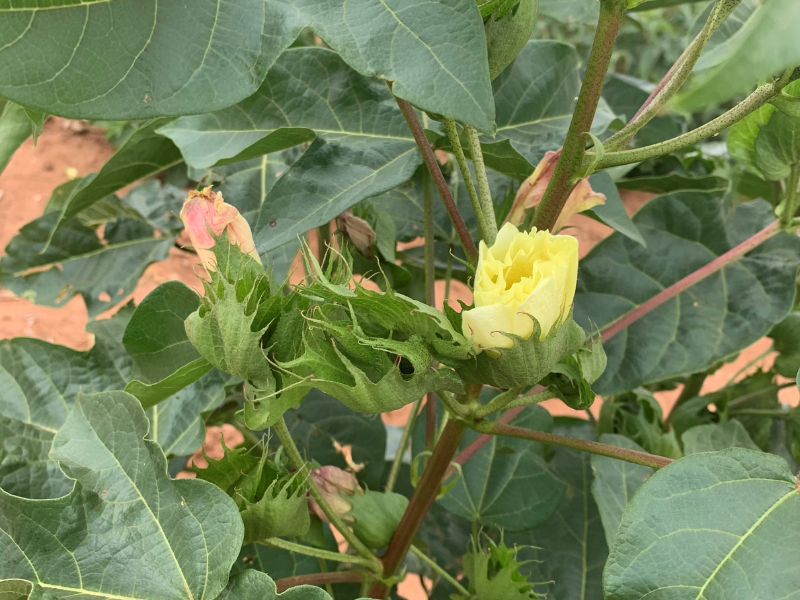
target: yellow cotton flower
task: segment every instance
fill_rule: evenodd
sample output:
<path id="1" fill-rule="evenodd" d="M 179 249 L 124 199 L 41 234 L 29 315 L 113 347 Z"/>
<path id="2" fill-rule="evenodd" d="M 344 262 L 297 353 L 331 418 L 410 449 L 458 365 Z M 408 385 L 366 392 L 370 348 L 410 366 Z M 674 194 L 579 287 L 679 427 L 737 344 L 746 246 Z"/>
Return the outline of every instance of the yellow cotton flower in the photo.
<path id="1" fill-rule="evenodd" d="M 492 248 L 481 242 L 474 288 L 474 308 L 463 313 L 462 328 L 465 336 L 472 337 L 475 350 L 479 352 L 489 348 L 507 348 L 513 346 L 513 340 L 502 333 L 509 333 L 527 339 L 533 333 L 533 316 L 541 325 L 541 339 L 547 336 L 553 326 L 564 322 L 569 315 L 576 289 L 578 260 L 578 242 L 573 236 L 554 235 L 547 231 L 520 232 L 512 223 L 506 223 L 500 231 Z"/>

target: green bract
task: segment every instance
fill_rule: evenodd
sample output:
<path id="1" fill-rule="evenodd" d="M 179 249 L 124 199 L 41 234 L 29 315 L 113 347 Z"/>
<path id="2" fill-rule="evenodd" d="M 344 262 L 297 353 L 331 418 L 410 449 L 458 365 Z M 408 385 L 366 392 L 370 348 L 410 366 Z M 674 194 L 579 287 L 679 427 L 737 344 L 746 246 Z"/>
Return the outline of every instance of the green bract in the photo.
<path id="1" fill-rule="evenodd" d="M 470 591 L 482 600 L 535 600 L 539 598 L 528 581 L 526 576 L 520 573 L 520 567 L 525 564 L 517 561 L 518 547 L 507 548 L 502 540 L 497 544 L 490 539 L 487 540 L 488 547 L 486 551 L 480 546 L 478 541 L 473 539 L 472 544 L 472 551 L 462 557 L 464 572 L 470 583 Z M 463 599 L 459 596 L 459 600 L 468 600 Z"/>
<path id="2" fill-rule="evenodd" d="M 259 459 L 245 448 L 227 449 L 223 439 L 222 444 L 225 453 L 222 459 L 216 460 L 206 457 L 208 468 L 196 470 L 198 478 L 211 482 L 221 488 L 237 503 L 245 528 L 244 543 L 260 541 L 273 537 L 292 536 L 304 536 L 311 526 L 305 484 L 295 476 L 281 470 L 273 461 L 268 459 L 265 449 Z"/>
<path id="3" fill-rule="evenodd" d="M 465 381 L 485 384 L 504 389 L 533 386 L 543 380 L 561 360 L 577 352 L 585 342 L 586 336 L 584 330 L 569 316 L 563 324 L 553 326 L 545 339 L 540 340 L 541 328 L 534 318 L 534 329 L 530 337 L 525 339 L 515 335 L 502 333 L 514 341 L 512 348 L 501 348 L 485 351 L 465 361 L 456 369 Z"/>
<path id="4" fill-rule="evenodd" d="M 358 491 L 347 499 L 353 506 L 346 516 L 352 520 L 354 532 L 371 548 L 380 548 L 386 545 L 393 535 L 408 504 L 408 498 L 396 493 L 381 493 L 368 490 L 362 493 Z"/>

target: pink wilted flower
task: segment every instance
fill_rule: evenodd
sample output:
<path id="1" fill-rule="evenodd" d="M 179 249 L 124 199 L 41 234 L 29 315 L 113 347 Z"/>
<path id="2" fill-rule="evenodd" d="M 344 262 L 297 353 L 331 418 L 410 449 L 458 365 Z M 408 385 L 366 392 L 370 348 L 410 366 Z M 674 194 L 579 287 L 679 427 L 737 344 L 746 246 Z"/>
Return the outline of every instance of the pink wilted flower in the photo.
<path id="1" fill-rule="evenodd" d="M 241 251 L 251 256 L 260 263 L 260 258 L 256 250 L 251 229 L 246 220 L 234 206 L 225 203 L 221 193 L 216 193 L 208 187 L 201 191 L 192 191 L 185 201 L 180 215 L 193 246 L 207 271 L 215 270 L 215 254 L 210 250 L 215 244 L 215 237 L 221 236 L 223 231 L 227 232 L 229 242 L 238 245 Z"/>
<path id="2" fill-rule="evenodd" d="M 351 510 L 352 505 L 342 494 L 346 496 L 353 496 L 357 491 L 361 491 L 355 476 L 348 472 L 333 466 L 325 466 L 311 470 L 310 477 L 316 485 L 325 499 L 337 515 L 343 516 Z M 323 520 L 327 520 L 316 501 L 310 499 L 309 504 L 312 511 Z"/>
<path id="3" fill-rule="evenodd" d="M 506 221 L 518 226 L 524 221 L 527 211 L 538 206 L 554 173 L 561 150 L 556 152 L 547 152 L 534 171 L 521 185 L 507 217 Z M 598 193 L 592 189 L 588 178 L 584 178 L 575 187 L 568 198 L 552 230 L 555 234 L 562 229 L 573 214 L 585 211 L 595 206 L 605 203 L 606 198 L 604 194 Z"/>

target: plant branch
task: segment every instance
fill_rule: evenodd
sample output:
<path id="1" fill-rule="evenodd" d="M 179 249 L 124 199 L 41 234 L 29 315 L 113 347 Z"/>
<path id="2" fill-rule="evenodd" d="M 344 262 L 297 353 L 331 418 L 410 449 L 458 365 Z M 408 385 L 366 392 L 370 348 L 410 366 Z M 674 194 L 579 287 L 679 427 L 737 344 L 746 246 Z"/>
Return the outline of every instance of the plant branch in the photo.
<path id="1" fill-rule="evenodd" d="M 493 202 L 489 185 L 478 132 L 475 128 L 469 125 L 464 125 L 464 129 L 467 139 L 475 169 L 483 216 L 486 226 L 486 230 L 483 238 L 486 244 L 490 246 L 494 244 L 495 239 L 497 235 L 497 225 Z"/>
<path id="2" fill-rule="evenodd" d="M 733 417 L 738 416 L 759 416 L 772 417 L 784 419 L 787 419 L 791 417 L 790 411 L 781 409 L 749 409 L 745 408 L 730 412 L 729 411 L 729 416 Z"/>
<path id="3" fill-rule="evenodd" d="M 393 460 L 387 480 L 385 491 L 389 492 L 393 491 L 395 485 L 401 468 L 403 455 L 405 454 L 416 417 L 421 405 L 423 398 L 419 398 L 413 405 L 408 419 L 404 427 L 398 447 Z"/>
<path id="4" fill-rule="evenodd" d="M 270 538 L 259 542 L 265 545 L 282 549 L 287 551 L 328 560 L 339 562 L 355 564 L 371 569 L 375 566 L 373 561 L 365 559 L 359 556 L 344 554 L 292 542 L 278 538 Z"/>
<path id="5" fill-rule="evenodd" d="M 367 573 L 360 571 L 338 571 L 340 572 L 317 573 L 293 576 L 275 580 L 277 592 L 281 593 L 291 588 L 302 585 L 307 585 L 320 586 L 335 583 L 357 583 L 365 580 Z"/>
<path id="6" fill-rule="evenodd" d="M 460 171 L 477 220 L 480 237 L 486 240 L 488 233 L 488 227 L 486 217 L 482 205 L 471 176 L 465 154 L 459 138 L 455 121 L 451 119 L 445 119 L 445 130 Z"/>
<path id="7" fill-rule="evenodd" d="M 377 558 L 333 510 L 325 499 L 312 479 L 307 477 L 309 491 L 312 497 L 317 503 L 329 521 L 342 535 L 351 547 L 370 563 L 373 569 L 380 568 Z M 299 472 L 308 475 L 308 465 L 299 452 L 283 418 L 272 426 L 290 461 Z"/>
<path id="8" fill-rule="evenodd" d="M 439 492 L 443 475 L 446 471 L 464 433 L 466 426 L 461 420 L 453 419 L 448 422 L 428 461 L 406 509 L 382 559 L 384 580 L 394 576 L 403 563 L 412 541 L 423 519 Z M 368 597 L 379 599 L 384 598 L 389 590 L 385 582 L 376 582 L 372 588 Z"/>
<path id="9" fill-rule="evenodd" d="M 665 421 L 670 422 L 679 406 L 699 395 L 707 376 L 706 372 L 694 373 L 688 377 L 680 394 Z"/>
<path id="10" fill-rule="evenodd" d="M 606 152 L 619 149 L 627 145 L 634 135 L 655 117 L 685 82 L 691 73 L 708 41 L 736 7 L 742 0 L 719 0 L 715 5 L 702 29 L 681 55 L 634 116 L 626 126 L 603 143 Z"/>
<path id="11" fill-rule="evenodd" d="M 624 315 L 601 331 L 599 335 L 602 341 L 606 341 L 657 307 L 695 284 L 720 270 L 727 265 L 740 258 L 753 249 L 766 241 L 780 231 L 778 221 L 775 221 L 748 239 L 694 272 L 664 290 L 658 294 Z"/>
<path id="12" fill-rule="evenodd" d="M 421 550 L 415 546 L 411 544 L 410 551 L 435 572 L 445 579 L 447 581 L 455 588 L 457 592 L 466 598 L 470 598 L 472 594 L 465 588 L 453 577 L 444 569 L 437 564 L 432 558 L 428 556 Z"/>
<path id="13" fill-rule="evenodd" d="M 606 153 L 595 162 L 594 173 L 612 167 L 641 162 L 647 160 L 660 157 L 675 151 L 692 145 L 709 137 L 716 135 L 747 116 L 767 103 L 771 99 L 779 94 L 783 87 L 781 80 L 760 86 L 748 97 L 729 111 L 706 124 L 692 131 L 669 140 L 645 147 Z M 595 155 L 588 152 L 586 160 L 593 160 Z"/>
<path id="14" fill-rule="evenodd" d="M 492 435 L 500 435 L 533 441 L 549 445 L 557 446 L 609 457 L 657 469 L 670 464 L 674 459 L 669 458 L 592 441 L 564 436 L 493 422 L 478 422 L 472 426 L 478 431 Z"/>
<path id="15" fill-rule="evenodd" d="M 444 204 L 450 218 L 455 228 L 466 255 L 473 264 L 477 263 L 478 251 L 460 214 L 451 194 L 431 146 L 426 137 L 422 126 L 414 112 L 413 106 L 405 100 L 395 97 L 397 103 L 407 122 Z"/>
<path id="16" fill-rule="evenodd" d="M 513 388 L 502 392 L 490 400 L 487 404 L 477 407 L 473 412 L 473 417 L 477 419 L 481 419 L 498 410 L 505 408 L 508 404 L 516 399 L 521 393 L 523 388 Z"/>
<path id="17" fill-rule="evenodd" d="M 538 230 L 551 229 L 554 225 L 577 181 L 582 168 L 586 142 L 585 134 L 589 132 L 595 115 L 616 39 L 626 8 L 626 0 L 601 0 L 600 11 L 596 33 L 590 55 L 586 65 L 586 71 L 565 142 L 552 177 L 531 223 L 527 219 L 524 228 L 534 225 Z"/>
<path id="18" fill-rule="evenodd" d="M 800 163 L 793 163 L 790 168 L 790 174 L 787 182 L 787 186 L 783 203 L 783 211 L 780 217 L 781 223 L 784 228 L 790 228 L 794 218 L 795 213 L 797 209 L 798 199 L 798 188 L 800 185 Z"/>

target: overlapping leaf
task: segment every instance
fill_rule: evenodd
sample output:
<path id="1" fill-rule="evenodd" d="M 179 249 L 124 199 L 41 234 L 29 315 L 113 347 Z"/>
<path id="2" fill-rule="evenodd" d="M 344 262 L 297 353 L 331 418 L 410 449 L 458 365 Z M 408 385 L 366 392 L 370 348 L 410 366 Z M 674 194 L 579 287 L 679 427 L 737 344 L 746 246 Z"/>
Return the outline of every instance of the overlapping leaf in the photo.
<path id="1" fill-rule="evenodd" d="M 547 150 L 555 150 L 562 145 L 574 110 L 574 101 L 580 88 L 577 51 L 570 45 L 552 41 L 537 40 L 528 42 L 512 65 L 493 81 L 493 88 L 497 114 L 497 133 L 494 141 L 509 140 L 513 148 L 532 165 L 536 165 Z M 592 133 L 601 133 L 614 117 L 607 105 L 602 102 L 592 128 Z"/>
<path id="2" fill-rule="evenodd" d="M 523 570 L 529 581 L 539 583 L 534 589 L 556 600 L 572 600 L 579 597 L 585 600 L 603 600 L 601 585 L 602 569 L 608 553 L 600 517 L 591 493 L 592 475 L 590 455 L 577 451 L 557 447 L 549 466 L 567 487 L 553 515 L 541 525 L 525 532 L 508 534 L 505 539 L 509 543 L 531 546 L 519 558 L 534 558 Z M 595 436 L 593 428 L 586 422 L 572 419 L 557 421 L 553 431 L 558 434 L 592 440 Z"/>
<path id="3" fill-rule="evenodd" d="M 795 296 L 795 274 L 800 253 L 800 242 L 791 236 L 780 234 L 646 315 L 603 344 L 609 360 L 607 370 L 594 386 L 599 394 L 612 394 L 629 390 L 643 383 L 698 371 L 756 341 L 790 310 Z M 721 192 L 683 191 L 664 195 L 652 200 L 633 218 L 648 245 L 646 249 L 616 234 L 597 245 L 581 262 L 575 304 L 576 321 L 601 329 L 672 284 L 704 265 L 761 229 L 774 219 L 770 206 L 761 201 L 741 204 L 730 210 L 721 197 Z"/>
<path id="4" fill-rule="evenodd" d="M 646 595 L 652 598 L 741 598 L 774 599 L 792 597 L 800 587 L 800 574 L 796 567 L 800 558 L 800 530 L 788 525 L 800 519 L 800 494 L 788 465 L 781 457 L 740 448 L 734 448 L 720 452 L 695 454 L 681 459 L 657 472 L 642 486 L 625 511 L 604 572 L 603 588 L 608 600 L 639 599 Z"/>
<path id="5" fill-rule="evenodd" d="M 190 5 L 171 0 L 131 4 L 118 0 L 82 3 L 68 2 L 54 4 L 37 0 L 19 2 L 11 0 L 0 5 L 0 37 L 4 42 L 0 51 L 0 94 L 23 104 L 44 109 L 52 113 L 75 118 L 144 119 L 160 115 L 187 114 L 208 111 L 230 105 L 249 95 L 257 88 L 265 71 L 295 36 L 282 10 L 259 0 L 230 3 L 201 0 Z"/>
<path id="6" fill-rule="evenodd" d="M 191 599 L 217 596 L 224 588 L 231 565 L 237 557 L 244 530 L 234 503 L 220 490 L 204 481 L 167 479 L 165 455 L 156 444 L 143 440 L 149 425 L 138 400 L 120 391 L 81 396 L 55 438 L 52 452 L 66 474 L 77 481 L 71 494 L 54 500 L 26 500 L 0 491 L 0 579 L 20 579 L 32 582 L 35 593 L 87 597 Z"/>
<path id="7" fill-rule="evenodd" d="M 383 192 L 407 180 L 421 162 L 413 138 L 386 84 L 353 72 L 336 53 L 320 48 L 298 48 L 286 52 L 273 67 L 257 93 L 234 107 L 211 114 L 179 119 L 161 130 L 179 146 L 188 162 L 199 167 L 257 156 L 319 137 L 267 192 L 263 189 L 260 213 L 254 228 L 259 251 L 271 251 L 285 244 L 295 243 L 297 234 L 328 221 L 363 198 Z"/>
<path id="8" fill-rule="evenodd" d="M 594 479 L 592 483 L 592 494 L 600 514 L 607 544 L 611 545 L 613 541 L 626 506 L 635 493 L 652 474 L 654 469 L 609 457 L 597 455 L 591 455 L 591 464 L 594 475 Z M 617 434 L 603 434 L 599 441 L 608 444 L 642 452 L 643 448 L 625 436 Z"/>
<path id="9" fill-rule="evenodd" d="M 454 514 L 486 526 L 500 527 L 508 531 L 521 531 L 540 524 L 552 514 L 564 493 L 565 485 L 549 468 L 544 459 L 542 445 L 531 441 L 493 436 L 462 468 L 462 476 L 450 492 L 439 501 L 439 505 Z M 527 408 L 511 421 L 512 425 L 543 431 L 549 430 L 552 425 L 552 419 L 547 411 L 537 406 Z M 462 442 L 462 448 L 474 441 L 478 434 L 468 431 Z"/>
<path id="10" fill-rule="evenodd" d="M 84 298 L 90 318 L 95 316 L 122 300 L 132 292 L 145 268 L 151 263 L 165 259 L 173 242 L 172 238 L 156 237 L 150 227 L 140 222 L 125 218 L 118 219 L 113 226 L 106 227 L 103 244 L 94 231 L 74 219 L 66 221 L 51 238 L 51 233 L 58 224 L 60 215 L 53 211 L 25 225 L 10 242 L 6 249 L 6 255 L 0 261 L 0 283 L 15 293 L 36 303 L 51 306 L 61 306 L 78 292 Z"/>

